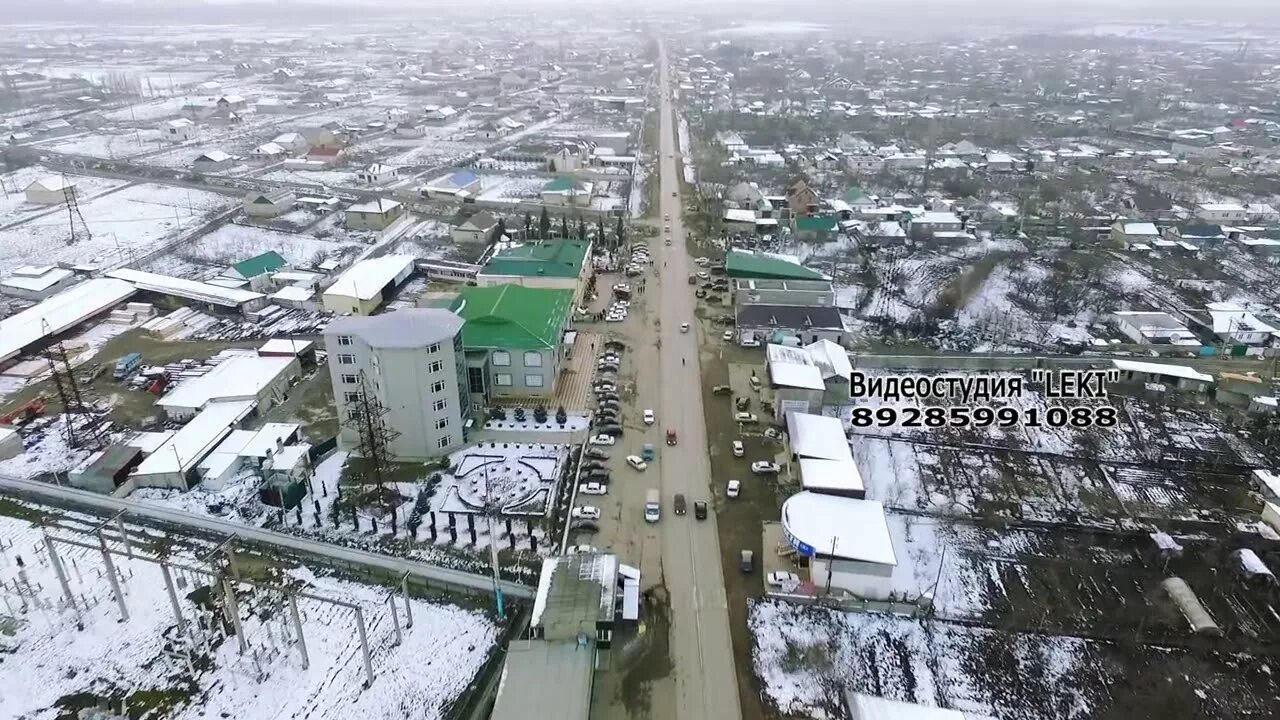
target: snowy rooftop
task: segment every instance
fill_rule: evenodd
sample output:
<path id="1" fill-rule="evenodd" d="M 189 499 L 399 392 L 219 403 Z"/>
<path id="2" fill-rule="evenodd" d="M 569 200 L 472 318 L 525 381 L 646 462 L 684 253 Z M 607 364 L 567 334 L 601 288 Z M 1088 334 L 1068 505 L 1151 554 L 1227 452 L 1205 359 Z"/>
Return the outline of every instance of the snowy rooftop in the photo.
<path id="1" fill-rule="evenodd" d="M 257 404 L 253 401 L 235 401 L 212 404 L 196 416 L 172 436 L 165 444 L 158 448 L 139 465 L 134 474 L 143 476 L 173 473 L 186 473 L 213 450 L 217 444 L 230 434 L 232 427 L 250 413 Z"/>
<path id="2" fill-rule="evenodd" d="M 393 210 L 402 204 L 397 201 L 378 199 L 379 200 L 358 204 L 354 204 L 347 208 L 347 212 L 382 214 Z"/>
<path id="3" fill-rule="evenodd" d="M 1127 235 L 1131 235 L 1154 236 L 1160 234 L 1153 223 L 1145 222 L 1129 222 L 1122 224 L 1123 233 Z"/>
<path id="4" fill-rule="evenodd" d="M 335 318 L 326 328 L 326 335 L 351 335 L 359 338 L 371 348 L 413 348 L 422 347 L 454 338 L 462 328 L 464 320 L 459 316 L 446 310 L 427 308 L 407 308 L 393 313 L 365 317 L 361 316 L 346 316 Z"/>
<path id="5" fill-rule="evenodd" d="M 858 693 L 848 693 L 847 698 L 852 720 L 997 720 L 991 716 L 944 709 L 900 701 Z"/>
<path id="6" fill-rule="evenodd" d="M 897 561 L 883 506 L 878 502 L 803 491 L 786 500 L 781 513 L 785 533 L 798 549 L 813 554 L 887 565 L 896 565 Z"/>
<path id="7" fill-rule="evenodd" d="M 786 416 L 787 430 L 792 450 L 798 457 L 852 462 L 852 455 L 842 422 L 839 418 L 795 412 L 788 412 Z"/>
<path id="8" fill-rule="evenodd" d="M 234 356 L 225 360 L 205 375 L 184 381 L 175 389 L 157 401 L 157 405 L 167 408 L 202 408 L 208 403 L 226 399 L 253 399 L 297 362 L 293 357 L 282 357 Z"/>
<path id="9" fill-rule="evenodd" d="M 25 347 L 36 342 L 50 333 L 57 334 L 129 298 L 136 292 L 136 288 L 128 282 L 116 279 L 97 278 L 89 280 L 68 289 L 22 312 L 0 321 L 0 360 L 8 359 L 16 355 Z"/>
<path id="10" fill-rule="evenodd" d="M 805 349 L 821 371 L 824 378 L 841 377 L 847 381 L 851 379 L 852 367 L 847 351 L 837 343 L 826 339 L 822 339 L 805 346 Z"/>
<path id="11" fill-rule="evenodd" d="M 342 275 L 324 293 L 369 300 L 379 296 L 382 292 L 383 288 L 408 268 L 412 268 L 415 258 L 410 255 L 388 255 L 381 257 L 364 260 L 355 264 Z"/>
<path id="12" fill-rule="evenodd" d="M 281 338 L 272 338 L 257 349 L 260 354 L 282 354 L 287 353 L 297 355 L 305 352 L 313 347 L 315 341 L 297 339 Z"/>
<path id="13" fill-rule="evenodd" d="M 228 307 L 237 307 L 265 297 L 260 293 L 214 285 L 207 283 L 126 268 L 122 268 L 106 273 L 108 277 L 131 282 L 140 289 Z"/>
<path id="14" fill-rule="evenodd" d="M 49 268 L 44 272 L 37 274 L 23 273 L 24 267 L 14 271 L 14 274 L 0 281 L 0 285 L 23 290 L 36 291 L 45 290 L 52 286 L 69 278 L 74 274 L 71 270 L 59 268 Z"/>
<path id="15" fill-rule="evenodd" d="M 1188 366 L 1117 359 L 1112 361 L 1116 370 L 1161 375 L 1205 382 L 1213 382 L 1213 376 L 1201 373 Z"/>
<path id="16" fill-rule="evenodd" d="M 834 492 L 838 493 L 865 492 L 865 485 L 857 466 L 853 461 L 802 458 L 799 462 L 802 486 L 806 490 Z"/>
<path id="17" fill-rule="evenodd" d="M 1277 329 L 1258 318 L 1251 311 L 1221 303 L 1213 303 L 1208 306 L 1214 334 L 1245 332 L 1277 332 Z"/>
<path id="18" fill-rule="evenodd" d="M 809 364 L 800 364 L 785 362 L 769 362 L 769 369 L 770 378 L 774 386 L 808 389 L 822 391 L 825 387 L 821 372 L 816 366 Z"/>

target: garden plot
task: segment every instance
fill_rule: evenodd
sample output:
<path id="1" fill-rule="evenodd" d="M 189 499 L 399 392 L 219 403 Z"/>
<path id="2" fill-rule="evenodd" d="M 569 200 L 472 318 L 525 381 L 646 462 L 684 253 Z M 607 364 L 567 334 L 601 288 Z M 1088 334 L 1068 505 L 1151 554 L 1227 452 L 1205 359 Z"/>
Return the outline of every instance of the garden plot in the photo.
<path id="1" fill-rule="evenodd" d="M 144 129 L 125 129 L 117 131 L 100 130 L 78 137 L 70 138 L 45 147 L 52 152 L 80 155 L 106 159 L 121 159 L 133 157 L 141 153 L 160 150 L 171 145 L 163 139 L 159 130 L 151 128 Z"/>
<path id="2" fill-rule="evenodd" d="M 363 247 L 362 243 L 348 238 L 322 239 L 310 234 L 285 232 L 268 228 L 230 222 L 209 233 L 184 244 L 177 253 L 182 259 L 214 265 L 228 265 L 270 251 L 276 251 L 293 267 L 311 267 L 317 258 L 343 254 L 355 248 Z"/>
<path id="3" fill-rule="evenodd" d="M 1274 715 L 1279 709 L 1266 659 L 1245 654 L 1215 654 L 1137 644 L 1115 645 L 1064 635 L 1017 634 L 999 630 L 870 613 L 844 613 L 765 600 L 750 602 L 748 622 L 753 638 L 753 667 L 768 701 L 783 714 L 820 718 L 847 718 L 839 699 L 846 690 L 990 715 L 1006 720 L 1081 720 L 1098 717 L 1165 718 L 1185 716 L 1187 708 L 1200 707 L 1206 717 L 1260 717 Z"/>
<path id="4" fill-rule="evenodd" d="M 1175 465 L 1187 464 L 1230 469 L 1267 466 L 1269 462 L 1264 454 L 1244 437 L 1229 430 L 1220 415 L 1207 410 L 1150 404 L 1136 401 L 1125 403 L 1125 416 L 1132 424 L 1137 437 L 1137 456 L 1152 462 Z"/>
<path id="5" fill-rule="evenodd" d="M 61 221 L 63 229 L 67 227 L 66 206 L 52 206 L 26 202 L 25 189 L 32 183 L 43 178 L 62 178 L 64 173 L 51 171 L 39 166 L 32 166 L 0 174 L 0 227 L 47 213 Z M 66 175 L 67 179 L 75 183 L 77 199 L 83 206 L 90 198 L 125 185 L 125 181 L 88 176 Z"/>
<path id="6" fill-rule="evenodd" d="M 61 544 L 57 545 L 78 609 L 62 607 L 58 580 L 35 527 L 0 516 L 0 536 L 6 549 L 0 556 L 0 576 L 14 621 L 13 632 L 2 639 L 9 661 L 0 665 L 0 707 L 6 717 L 56 717 L 61 709 L 86 699 L 131 697 L 130 709 L 156 707 L 168 718 L 234 717 L 240 719 L 288 717 L 331 718 L 402 716 L 406 707 L 413 707 L 415 716 L 440 719 L 471 683 L 495 645 L 499 628 L 485 615 L 449 604 L 412 599 L 414 627 L 403 629 L 403 644 L 395 646 L 386 589 L 317 576 L 302 568 L 289 573 L 314 596 L 356 604 L 365 616 L 375 679 L 367 689 L 353 610 L 318 599 L 300 597 L 298 604 L 310 666 L 303 669 L 286 605 L 279 593 L 237 585 L 237 597 L 248 652 L 240 655 L 237 643 L 214 618 L 222 612 L 220 595 L 207 595 L 205 574 L 175 568 L 180 608 L 191 629 L 189 639 L 179 634 L 159 566 L 145 559 L 113 556 L 130 618 L 122 623 L 99 552 Z M 86 537 L 57 530 L 54 535 L 84 542 Z M 194 672 L 183 647 L 195 647 Z"/>
<path id="7" fill-rule="evenodd" d="M 487 175 L 482 177 L 482 188 L 478 198 L 485 201 L 500 200 L 518 200 L 539 199 L 542 188 L 548 184 L 549 180 L 544 177 L 516 177 Z"/>
<path id="8" fill-rule="evenodd" d="M 132 186 L 79 204 L 93 239 L 80 238 L 74 245 L 68 245 L 69 231 L 66 213 L 55 213 L 0 231 L 0 272 L 6 273 L 24 265 L 95 262 L 109 266 L 119 265 L 153 251 L 162 241 L 198 224 L 214 213 L 237 203 L 234 199 L 217 194 L 161 185 L 145 184 Z"/>
<path id="9" fill-rule="evenodd" d="M 488 505 L 499 506 L 503 515 L 547 516 L 568 457 L 568 446 L 534 443 L 509 443 L 487 442 L 452 454 L 449 458 L 449 471 L 443 474 L 431 509 L 449 513 L 479 513 Z"/>

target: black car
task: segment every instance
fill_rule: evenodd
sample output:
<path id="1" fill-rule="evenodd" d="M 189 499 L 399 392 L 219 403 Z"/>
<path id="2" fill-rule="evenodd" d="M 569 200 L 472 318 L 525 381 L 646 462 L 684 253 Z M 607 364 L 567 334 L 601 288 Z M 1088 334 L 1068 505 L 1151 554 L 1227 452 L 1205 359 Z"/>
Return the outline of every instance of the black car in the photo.
<path id="1" fill-rule="evenodd" d="M 707 516 L 707 503 L 704 501 L 695 501 L 694 505 L 695 513 L 695 518 L 698 520 L 704 520 Z"/>
<path id="2" fill-rule="evenodd" d="M 678 492 L 674 497 L 674 511 L 676 515 L 685 515 L 687 509 L 685 496 Z"/>
<path id="3" fill-rule="evenodd" d="M 584 471 L 589 471 L 597 469 L 606 469 L 607 466 L 603 459 L 591 459 L 583 463 L 582 467 Z"/>
<path id="4" fill-rule="evenodd" d="M 602 448 L 596 447 L 591 447 L 586 450 L 586 457 L 602 460 L 608 460 L 610 456 L 609 452 Z"/>
<path id="5" fill-rule="evenodd" d="M 623 430 L 621 426 L 617 424 L 607 424 L 597 427 L 597 433 L 608 435 L 615 437 L 621 436 L 623 434 Z"/>

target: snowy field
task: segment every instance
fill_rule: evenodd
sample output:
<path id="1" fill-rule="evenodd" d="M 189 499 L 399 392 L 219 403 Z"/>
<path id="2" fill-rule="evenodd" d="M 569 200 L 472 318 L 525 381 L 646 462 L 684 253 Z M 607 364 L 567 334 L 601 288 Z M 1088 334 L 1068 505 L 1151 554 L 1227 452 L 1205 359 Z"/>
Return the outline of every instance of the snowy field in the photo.
<path id="1" fill-rule="evenodd" d="M 176 251 L 183 259 L 218 265 L 228 265 L 273 250 L 279 253 L 293 267 L 309 267 L 317 256 L 327 256 L 339 254 L 352 248 L 363 247 L 363 243 L 349 239 L 342 241 L 323 240 L 310 234 L 284 232 L 266 228 L 234 223 L 221 226 L 212 232 L 186 243 Z"/>
<path id="2" fill-rule="evenodd" d="M 548 511 L 569 455 L 567 445 L 485 442 L 449 455 L 450 472 L 444 473 L 431 507 L 442 512 L 478 513 L 487 503 L 497 504 L 505 515 L 527 515 L 542 516 Z"/>
<path id="3" fill-rule="evenodd" d="M 44 146 L 48 151 L 108 159 L 120 159 L 129 158 L 141 153 L 161 150 L 172 145 L 163 139 L 159 130 L 152 128 L 139 128 L 114 131 L 97 130 L 87 134 Z"/>
<path id="4" fill-rule="evenodd" d="M 32 424 L 23 430 L 25 453 L 0 461 L 0 475 L 26 479 L 45 473 L 67 472 L 75 468 L 92 454 L 89 449 L 68 447 L 64 416 L 59 414 L 36 422 L 40 424 L 40 428 L 32 431 Z M 104 437 L 111 438 L 110 428 L 104 428 Z M 77 417 L 76 428 L 83 426 L 84 420 Z"/>
<path id="5" fill-rule="evenodd" d="M 26 202 L 25 189 L 32 183 L 43 178 L 61 178 L 63 174 L 50 171 L 38 166 L 32 166 L 0 174 L 0 227 L 44 213 L 51 213 L 66 225 L 66 206 L 52 206 Z M 86 176 L 67 175 L 67 179 L 75 182 L 77 189 L 77 199 L 83 208 L 88 199 L 109 190 L 121 187 L 126 184 L 124 181 Z"/>
<path id="6" fill-rule="evenodd" d="M 69 237 L 68 220 L 65 212 L 37 218 L 23 224 L 0 231 L 0 271 L 5 274 L 24 265 L 95 262 L 110 266 L 122 264 L 137 256 L 150 252 L 163 240 L 196 225 L 210 215 L 238 203 L 234 198 L 211 193 L 153 184 L 143 184 L 130 187 L 80 204 L 80 208 L 92 236 L 91 240 L 81 239 L 74 245 L 66 244 Z"/>
<path id="7" fill-rule="evenodd" d="M 303 669 L 287 607 L 280 595 L 237 584 L 237 599 L 249 652 L 240 655 L 236 638 L 226 636 L 213 618 L 221 596 L 214 595 L 215 609 L 197 606 L 191 593 L 207 583 L 205 574 L 175 568 L 180 608 L 191 629 L 187 637 L 179 633 L 158 565 L 145 559 L 114 556 L 130 617 L 122 623 L 99 552 L 60 544 L 57 548 L 78 607 L 66 607 L 38 529 L 24 522 L 0 516 L 0 574 L 7 606 L 15 619 L 13 631 L 0 638 L 7 660 L 0 665 L 0 715 L 38 720 L 59 717 L 59 701 L 80 693 L 106 697 L 149 691 L 169 693 L 168 718 L 236 718 L 242 720 L 295 717 L 344 719 L 405 717 L 440 718 L 471 682 L 497 640 L 498 628 L 484 614 L 447 604 L 413 600 L 413 627 L 404 631 L 404 643 L 396 647 L 385 589 L 315 575 L 302 568 L 289 573 L 314 596 L 358 604 L 367 623 L 375 680 L 367 690 L 353 611 L 318 599 L 300 598 L 298 604 L 310 666 Z M 85 542 L 85 536 L 57 530 L 53 535 Z M 187 662 L 189 647 L 198 660 L 194 674 Z M 195 561 L 179 557 L 177 563 L 194 567 Z"/>
<path id="8" fill-rule="evenodd" d="M 551 181 L 546 177 L 517 177 L 486 175 L 481 175 L 482 188 L 478 198 L 482 200 L 539 199 L 541 190 Z"/>
<path id="9" fill-rule="evenodd" d="M 1003 720 L 1072 720 L 1119 716 L 1144 720 L 1177 717 L 1188 707 L 1205 708 L 1205 717 L 1270 717 L 1276 712 L 1267 659 L 1240 654 L 1191 657 L 1180 649 L 1140 645 L 1126 648 L 1079 638 L 1048 634 L 1020 634 L 935 621 L 868 613 L 845 613 L 766 600 L 750 601 L 748 622 L 753 638 L 753 666 L 767 701 L 785 715 L 821 719 L 846 718 L 839 699 L 845 690 L 994 716 Z"/>

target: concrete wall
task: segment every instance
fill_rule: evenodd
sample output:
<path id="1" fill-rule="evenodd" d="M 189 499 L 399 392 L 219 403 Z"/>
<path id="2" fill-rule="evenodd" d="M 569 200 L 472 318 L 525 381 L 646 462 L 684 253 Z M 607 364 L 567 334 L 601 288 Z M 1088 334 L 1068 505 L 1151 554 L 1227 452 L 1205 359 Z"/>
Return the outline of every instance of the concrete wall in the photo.
<path id="1" fill-rule="evenodd" d="M 322 302 L 324 309 L 337 314 L 349 314 L 363 316 L 372 315 L 381 305 L 384 299 L 379 295 L 371 299 L 363 300 L 351 296 L 328 292 L 322 294 Z"/>
<path id="2" fill-rule="evenodd" d="M 886 600 L 893 589 L 892 578 L 893 566 L 849 560 L 830 560 L 814 558 L 810 561 L 811 580 L 820 590 L 826 587 L 829 568 L 831 572 L 831 590 L 842 589 L 860 597 L 875 600 Z"/>

